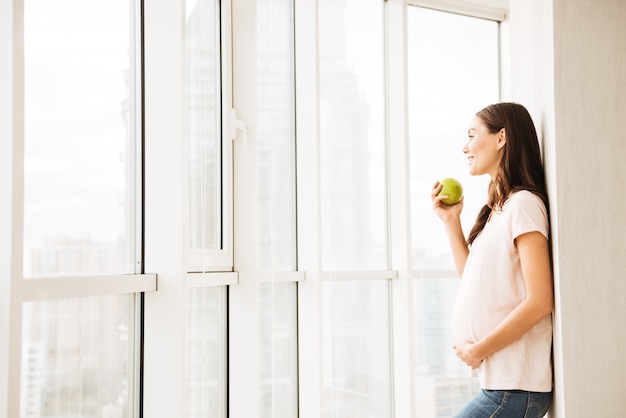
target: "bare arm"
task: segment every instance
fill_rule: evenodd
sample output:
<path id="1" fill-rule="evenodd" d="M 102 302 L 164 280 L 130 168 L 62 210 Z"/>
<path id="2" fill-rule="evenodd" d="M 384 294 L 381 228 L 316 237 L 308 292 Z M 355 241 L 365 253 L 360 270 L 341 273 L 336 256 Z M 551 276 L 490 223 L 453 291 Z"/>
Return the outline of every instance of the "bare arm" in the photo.
<path id="1" fill-rule="evenodd" d="M 456 354 L 468 365 L 475 368 L 481 363 L 484 358 L 505 347 L 520 338 L 546 316 L 551 314 L 553 307 L 553 288 L 547 239 L 540 232 L 532 232 L 521 235 L 516 239 L 526 291 L 526 297 L 501 323 L 482 339 L 475 343 L 468 342 L 455 345 Z"/>
<path id="2" fill-rule="evenodd" d="M 444 223 L 456 269 L 461 278 L 469 252 L 469 251 L 463 231 L 460 219 L 460 215 L 463 207 L 463 200 L 455 205 L 451 206 L 445 205 L 440 201 L 448 196 L 437 196 L 443 186 L 438 182 L 433 185 L 431 196 L 433 203 L 433 210 Z"/>

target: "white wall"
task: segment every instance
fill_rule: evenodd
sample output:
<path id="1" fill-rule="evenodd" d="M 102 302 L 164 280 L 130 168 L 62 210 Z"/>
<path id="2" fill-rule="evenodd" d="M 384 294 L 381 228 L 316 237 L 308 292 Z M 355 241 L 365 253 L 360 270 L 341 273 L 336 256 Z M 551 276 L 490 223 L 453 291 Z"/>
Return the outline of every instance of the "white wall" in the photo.
<path id="1" fill-rule="evenodd" d="M 626 4 L 621 0 L 554 0 L 555 102 L 557 199 L 560 205 L 558 222 L 560 282 L 558 293 L 561 303 L 561 330 L 565 412 L 568 417 L 623 416 L 625 409 L 626 365 L 624 361 L 626 337 L 623 327 L 624 314 L 623 295 L 626 291 L 626 221 L 623 215 L 626 204 L 626 185 L 624 165 L 626 155 L 626 28 L 623 23 L 626 19 Z"/>
<path id="2" fill-rule="evenodd" d="M 512 83 L 511 99 L 528 104 L 543 137 L 552 218 L 555 282 L 555 403 L 552 416 L 574 418 L 580 417 L 623 416 L 626 405 L 623 391 L 626 386 L 626 365 L 624 361 L 626 334 L 622 328 L 624 315 L 623 295 L 626 291 L 626 221 L 623 215 L 626 204 L 626 183 L 623 163 L 626 159 L 626 30 L 622 23 L 626 18 L 626 2 L 619 0 L 561 0 L 545 1 L 511 0 Z"/>

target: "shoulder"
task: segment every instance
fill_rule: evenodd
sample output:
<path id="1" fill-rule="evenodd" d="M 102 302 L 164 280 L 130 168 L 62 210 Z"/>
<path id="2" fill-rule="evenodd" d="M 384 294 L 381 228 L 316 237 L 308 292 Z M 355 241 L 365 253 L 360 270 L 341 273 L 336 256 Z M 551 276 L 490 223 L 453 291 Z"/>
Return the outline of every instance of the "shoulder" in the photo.
<path id="1" fill-rule="evenodd" d="M 536 194 L 527 190 L 520 190 L 510 195 L 506 201 L 504 206 L 509 206 L 510 208 L 521 209 L 537 209 L 546 214 L 546 208 L 544 203 L 542 199 Z"/>
<path id="2" fill-rule="evenodd" d="M 536 231 L 541 232 L 544 236 L 548 237 L 549 223 L 547 211 L 546 207 L 541 197 L 527 190 L 521 190 L 511 195 L 507 200 L 503 208 L 503 212 L 507 212 L 510 220 L 514 237 L 515 237 L 527 232 Z"/>

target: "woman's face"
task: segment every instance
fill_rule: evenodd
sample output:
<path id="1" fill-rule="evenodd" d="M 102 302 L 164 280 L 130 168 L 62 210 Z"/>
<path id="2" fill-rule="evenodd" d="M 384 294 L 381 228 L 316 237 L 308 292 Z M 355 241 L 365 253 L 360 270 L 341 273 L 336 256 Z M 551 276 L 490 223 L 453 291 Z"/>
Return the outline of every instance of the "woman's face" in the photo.
<path id="1" fill-rule="evenodd" d="M 494 134 L 490 133 L 483 121 L 479 118 L 475 117 L 470 124 L 468 132 L 468 141 L 462 150 L 468 159 L 469 171 L 470 175 L 479 175 L 488 174 L 494 179 L 497 173 L 506 138 L 504 128 Z"/>

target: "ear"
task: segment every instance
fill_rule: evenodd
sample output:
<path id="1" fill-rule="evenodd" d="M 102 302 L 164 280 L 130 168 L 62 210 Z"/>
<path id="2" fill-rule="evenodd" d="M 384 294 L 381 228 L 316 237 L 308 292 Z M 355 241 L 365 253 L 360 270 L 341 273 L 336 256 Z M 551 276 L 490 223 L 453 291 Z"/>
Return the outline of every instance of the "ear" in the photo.
<path id="1" fill-rule="evenodd" d="M 498 150 L 502 149 L 505 146 L 506 142 L 506 133 L 505 128 L 503 128 L 499 131 L 497 143 Z"/>

